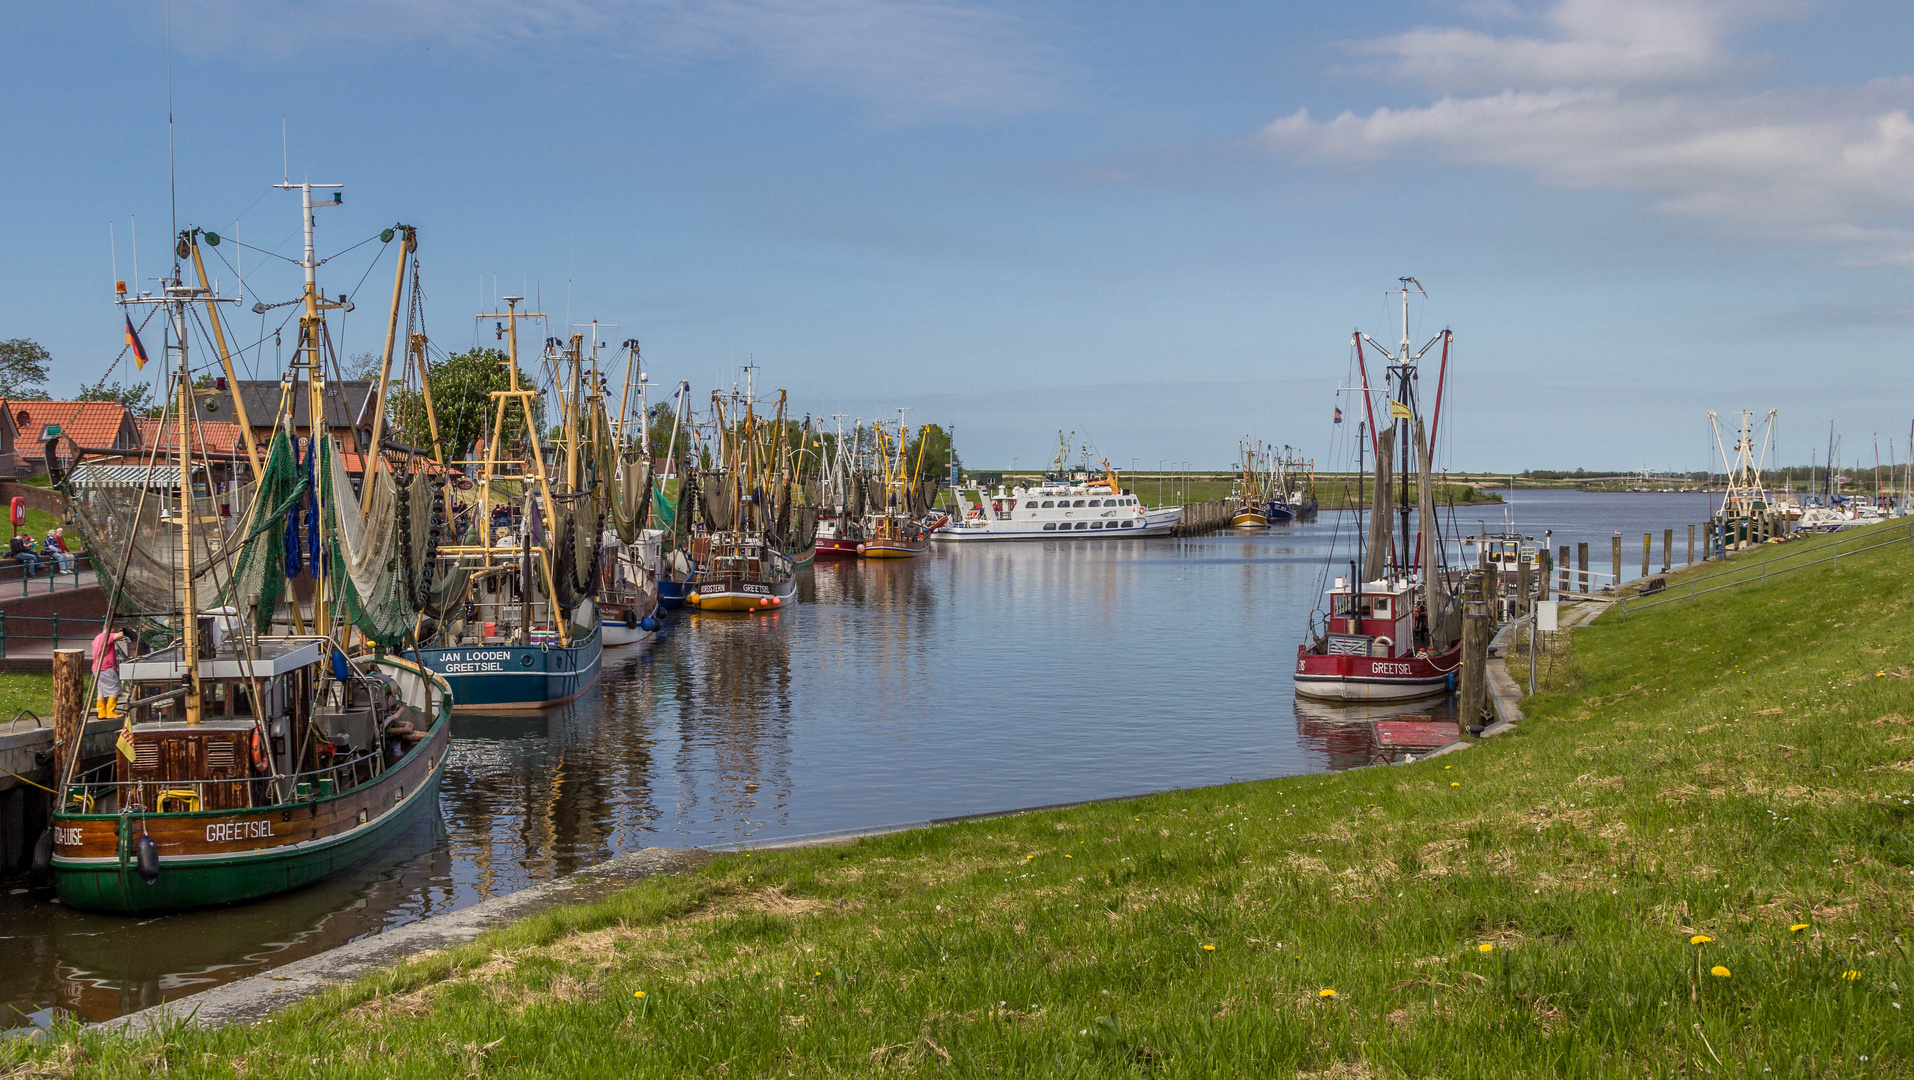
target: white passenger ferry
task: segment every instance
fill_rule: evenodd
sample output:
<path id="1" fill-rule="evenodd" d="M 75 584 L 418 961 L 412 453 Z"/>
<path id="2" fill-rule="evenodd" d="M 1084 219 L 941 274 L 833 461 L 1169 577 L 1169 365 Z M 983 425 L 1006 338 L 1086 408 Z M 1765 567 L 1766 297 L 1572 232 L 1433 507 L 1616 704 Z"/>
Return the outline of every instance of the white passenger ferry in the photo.
<path id="1" fill-rule="evenodd" d="M 995 492 L 959 488 L 954 491 L 959 510 L 950 521 L 932 532 L 932 539 L 943 541 L 1059 540 L 1159 536 L 1168 535 L 1181 518 L 1182 507 L 1148 509 L 1135 494 L 1121 489 L 1113 475 L 1093 481 L 1064 481 L 1048 479 L 1036 486 L 998 487 Z"/>

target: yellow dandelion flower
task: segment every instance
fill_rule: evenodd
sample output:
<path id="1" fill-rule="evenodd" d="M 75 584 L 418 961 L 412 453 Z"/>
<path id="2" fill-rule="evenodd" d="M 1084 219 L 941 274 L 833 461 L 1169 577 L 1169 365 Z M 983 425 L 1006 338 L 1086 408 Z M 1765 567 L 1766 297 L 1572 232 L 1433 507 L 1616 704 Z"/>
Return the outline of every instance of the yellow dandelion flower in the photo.
<path id="1" fill-rule="evenodd" d="M 646 992 L 642 990 L 636 990 L 633 997 L 642 999 L 646 996 Z"/>
<path id="2" fill-rule="evenodd" d="M 1204 944 L 1202 947 L 1204 951 L 1213 952 L 1217 949 L 1214 944 Z"/>
<path id="3" fill-rule="evenodd" d="M 1065 855 L 1066 858 L 1071 858 L 1075 857 L 1071 854 L 1067 853 Z"/>
<path id="4" fill-rule="evenodd" d="M 1851 981 L 1859 979 L 1861 974 L 1858 970 L 1854 970 L 1850 969 L 1842 973 L 1841 977 L 1842 979 Z"/>
<path id="5" fill-rule="evenodd" d="M 1810 924 L 1802 923 L 1790 925 L 1789 929 L 1792 932 L 1798 933 L 1810 928 Z"/>
<path id="6" fill-rule="evenodd" d="M 814 972 L 814 977 L 821 977 L 821 971 Z"/>
<path id="7" fill-rule="evenodd" d="M 1449 765 L 1444 765 L 1445 771 L 1450 769 L 1453 767 Z"/>
<path id="8" fill-rule="evenodd" d="M 1459 782 L 1451 782 L 1451 787 L 1459 787 L 1460 786 Z"/>
<path id="9" fill-rule="evenodd" d="M 1712 938 L 1704 934 L 1698 934 L 1691 937 L 1690 941 L 1692 945 L 1698 945 L 1713 942 Z"/>
<path id="10" fill-rule="evenodd" d="M 1711 974 L 1716 977 L 1721 978 L 1727 978 L 1731 977 L 1731 973 L 1729 969 L 1724 966 L 1717 965 L 1711 968 Z"/>
<path id="11" fill-rule="evenodd" d="M 1330 999 L 1337 997 L 1337 993 L 1334 989 L 1324 988 L 1319 991 L 1319 998 Z"/>
<path id="12" fill-rule="evenodd" d="M 1479 944 L 1477 948 L 1480 953 L 1489 953 L 1493 951 L 1494 947 L 1492 943 L 1484 942 Z"/>

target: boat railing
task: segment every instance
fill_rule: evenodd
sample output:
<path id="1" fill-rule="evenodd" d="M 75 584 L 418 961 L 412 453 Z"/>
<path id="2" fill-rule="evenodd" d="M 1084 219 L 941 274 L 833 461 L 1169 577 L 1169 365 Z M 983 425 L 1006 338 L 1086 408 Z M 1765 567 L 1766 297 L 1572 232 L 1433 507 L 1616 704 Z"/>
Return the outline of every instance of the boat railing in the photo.
<path id="1" fill-rule="evenodd" d="M 188 792 L 201 808 L 208 804 L 208 785 L 269 784 L 280 801 L 236 809 L 231 812 L 277 809 L 320 801 L 356 788 L 363 782 L 356 778 L 361 764 L 371 765 L 374 777 L 379 774 L 376 760 L 384 751 L 376 746 L 322 767 L 295 773 L 237 778 L 192 780 L 88 780 L 84 777 L 115 768 L 116 763 L 110 762 L 87 771 L 81 778 L 64 786 L 61 803 L 67 812 L 92 813 L 92 808 L 108 796 L 122 796 L 130 789 L 135 799 L 141 787 L 159 788 L 167 795 Z M 122 807 L 133 804 L 121 800 Z"/>

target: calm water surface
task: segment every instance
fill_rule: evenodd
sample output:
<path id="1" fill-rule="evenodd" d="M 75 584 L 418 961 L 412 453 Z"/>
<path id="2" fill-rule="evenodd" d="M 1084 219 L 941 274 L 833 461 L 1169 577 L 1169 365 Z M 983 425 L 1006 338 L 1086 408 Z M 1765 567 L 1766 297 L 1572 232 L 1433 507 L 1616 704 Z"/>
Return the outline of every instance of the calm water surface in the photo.
<path id="1" fill-rule="evenodd" d="M 1316 523 L 1195 539 L 939 547 L 915 562 L 820 564 L 801 579 L 801 603 L 765 616 L 679 614 L 656 643 L 608 652 L 601 688 L 570 707 L 534 716 L 459 718 L 441 796 L 443 822 L 423 823 L 397 847 L 361 869 L 285 898 L 224 910 L 138 920 L 74 913 L 31 891 L 0 897 L 0 932 L 13 956 L 0 975 L 0 1002 L 41 1022 L 57 1007 L 96 1021 L 231 980 L 391 927 L 468 905 L 639 847 L 735 843 L 1362 765 L 1377 759 L 1366 720 L 1381 714 L 1445 710 L 1428 702 L 1375 711 L 1298 703 L 1289 676 L 1336 537 L 1351 535 L 1332 513 Z M 1642 531 L 1677 527 L 1706 518 L 1707 496 L 1516 492 L 1512 512 L 1524 533 L 1554 528 L 1557 543 L 1590 542 L 1593 568 L 1607 569 L 1609 536 L 1620 529 L 1637 565 Z M 1477 528 L 1458 507 L 1457 527 Z"/>

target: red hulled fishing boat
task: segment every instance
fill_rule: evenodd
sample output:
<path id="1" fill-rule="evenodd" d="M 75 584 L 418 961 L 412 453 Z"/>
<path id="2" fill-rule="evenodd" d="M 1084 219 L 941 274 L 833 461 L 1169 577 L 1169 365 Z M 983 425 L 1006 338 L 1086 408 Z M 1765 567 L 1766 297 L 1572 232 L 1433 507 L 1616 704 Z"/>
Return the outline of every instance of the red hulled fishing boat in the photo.
<path id="1" fill-rule="evenodd" d="M 1411 698 L 1448 692 L 1460 658 L 1461 602 L 1452 589 L 1452 576 L 1442 562 L 1444 549 L 1434 499 L 1432 453 L 1452 332 L 1445 329 L 1418 350 L 1411 349 L 1408 318 L 1409 290 L 1423 291 L 1413 277 L 1400 279 L 1404 330 L 1398 351 L 1392 353 L 1360 331 L 1351 336 L 1365 412 L 1357 437 L 1358 510 L 1356 557 L 1327 593 L 1329 610 L 1312 615 L 1309 640 L 1299 645 L 1294 680 L 1297 695 L 1327 700 L 1379 700 Z M 1426 433 L 1418 401 L 1418 361 L 1440 342 L 1442 346 L 1435 405 Z M 1384 387 L 1371 389 L 1366 376 L 1365 341 L 1390 362 Z M 1375 496 L 1364 536 L 1362 479 L 1368 471 L 1362 459 L 1368 451 L 1375 454 Z M 1375 392 L 1386 398 L 1387 423 L 1376 426 Z"/>

